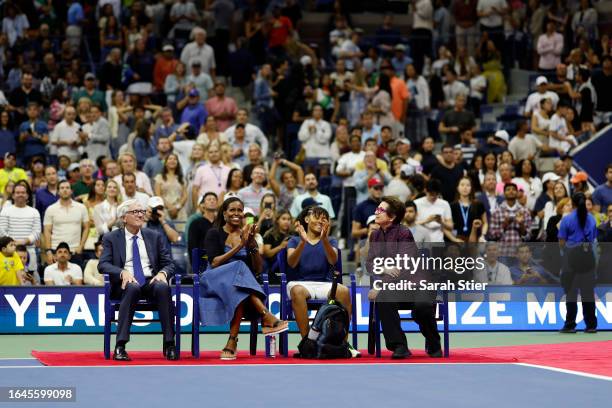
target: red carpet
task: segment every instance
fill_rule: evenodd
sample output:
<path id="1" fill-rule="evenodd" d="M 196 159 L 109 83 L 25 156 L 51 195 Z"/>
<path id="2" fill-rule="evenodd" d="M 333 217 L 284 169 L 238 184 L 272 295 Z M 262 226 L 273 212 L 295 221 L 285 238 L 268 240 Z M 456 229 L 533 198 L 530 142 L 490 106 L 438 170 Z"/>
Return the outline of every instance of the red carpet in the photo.
<path id="1" fill-rule="evenodd" d="M 203 351 L 199 360 L 193 359 L 188 352 L 183 352 L 181 360 L 173 362 L 163 359 L 160 351 L 129 351 L 132 362 L 116 362 L 112 360 L 105 360 L 102 352 L 54 352 L 32 351 L 32 355 L 45 365 L 50 366 L 88 366 L 143 365 L 244 365 L 267 364 L 329 364 L 422 363 L 526 363 L 559 368 L 612 377 L 612 341 L 602 341 L 598 342 L 584 342 L 557 344 L 544 344 L 517 346 L 451 349 L 451 358 L 430 359 L 423 351 L 413 350 L 413 356 L 405 360 L 390 360 L 390 352 L 385 352 L 382 359 L 378 359 L 363 352 L 363 357 L 358 359 L 330 360 L 306 360 L 290 358 L 266 358 L 262 353 L 252 357 L 245 351 L 240 351 L 236 361 L 220 361 L 218 351 Z"/>
<path id="2" fill-rule="evenodd" d="M 511 358 L 501 358 L 482 355 L 479 349 L 465 349 L 451 352 L 451 357 L 434 359 L 427 356 L 424 351 L 413 351 L 413 356 L 405 360 L 390 360 L 391 352 L 383 352 L 383 358 L 378 359 L 362 351 L 364 357 L 353 359 L 325 360 L 310 360 L 280 357 L 267 359 L 262 351 L 256 356 L 250 356 L 247 351 L 240 351 L 236 360 L 230 361 L 221 361 L 219 357 L 220 351 L 203 351 L 199 360 L 194 359 L 189 352 L 182 352 L 180 361 L 168 361 L 163 358 L 161 352 L 153 351 L 128 351 L 132 362 L 118 362 L 111 360 L 105 360 L 102 352 L 48 352 L 32 350 L 32 355 L 45 365 L 50 366 L 88 366 L 143 365 L 225 365 L 288 364 L 348 364 L 397 363 L 497 363 L 516 362 Z"/>

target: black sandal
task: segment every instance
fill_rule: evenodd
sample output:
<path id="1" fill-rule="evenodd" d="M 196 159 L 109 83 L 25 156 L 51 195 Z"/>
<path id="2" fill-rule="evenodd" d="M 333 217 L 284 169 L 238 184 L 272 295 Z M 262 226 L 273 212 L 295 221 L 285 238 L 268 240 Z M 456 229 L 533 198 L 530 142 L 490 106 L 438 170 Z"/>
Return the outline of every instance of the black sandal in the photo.
<path id="1" fill-rule="evenodd" d="M 235 341 L 236 345 L 236 349 L 233 350 L 227 347 L 223 348 L 221 354 L 220 359 L 225 361 L 234 360 L 237 358 L 237 349 L 238 337 L 236 336 L 231 336 L 230 334 L 228 341 L 229 343 L 229 340 Z M 225 355 L 223 354 L 226 353 Z"/>

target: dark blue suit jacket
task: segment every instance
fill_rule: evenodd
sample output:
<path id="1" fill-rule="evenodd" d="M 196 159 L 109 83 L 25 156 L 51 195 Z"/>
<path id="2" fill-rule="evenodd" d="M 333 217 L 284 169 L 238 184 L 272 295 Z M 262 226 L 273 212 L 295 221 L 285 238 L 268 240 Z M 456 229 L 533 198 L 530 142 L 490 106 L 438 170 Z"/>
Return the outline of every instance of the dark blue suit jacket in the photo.
<path id="1" fill-rule="evenodd" d="M 490 222 L 491 214 L 491 207 L 488 199 L 485 193 L 483 192 L 478 192 L 476 195 L 476 200 L 477 200 L 482 203 L 486 211 L 488 221 Z M 498 195 L 497 200 L 498 205 L 502 203 L 504 201 L 504 197 L 503 196 L 499 196 Z"/>
<path id="2" fill-rule="evenodd" d="M 114 287 L 121 284 L 120 274 L 124 267 L 126 259 L 126 252 L 125 229 L 119 228 L 103 235 L 103 251 L 98 264 L 98 271 L 102 274 L 108 274 L 110 278 L 111 283 Z M 152 270 L 153 276 L 162 271 L 166 273 L 168 280 L 174 273 L 174 264 L 170 253 L 163 241 L 163 237 L 158 233 L 144 227 L 141 231 Z"/>

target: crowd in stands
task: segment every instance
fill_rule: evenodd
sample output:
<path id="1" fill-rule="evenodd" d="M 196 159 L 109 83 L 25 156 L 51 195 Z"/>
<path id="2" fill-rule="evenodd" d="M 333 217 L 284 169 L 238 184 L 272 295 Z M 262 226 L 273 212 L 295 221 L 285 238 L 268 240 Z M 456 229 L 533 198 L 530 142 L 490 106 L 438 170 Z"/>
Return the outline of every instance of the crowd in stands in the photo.
<path id="1" fill-rule="evenodd" d="M 257 247 L 271 272 L 277 252 L 297 247 L 304 232 L 295 222 L 305 207 L 323 207 L 335 245 L 346 249 L 350 259 L 362 257 L 382 195 L 398 197 L 408 207 L 404 220 L 417 242 L 483 243 L 491 271 L 481 279 L 502 284 L 557 283 L 560 269 L 553 256 L 536 265 L 529 242 L 556 242 L 560 219 L 571 211 L 570 195 L 578 190 L 587 194 L 589 211 L 596 217 L 601 241 L 612 241 L 612 164 L 606 169 L 604 185 L 591 186 L 588 175 L 572 168 L 572 151 L 609 123 L 612 110 L 612 41 L 600 24 L 594 1 L 534 0 L 414 0 L 408 3 L 409 24 L 395 24 L 393 12 L 381 15 L 381 26 L 370 33 L 352 23 L 355 10 L 365 2 L 276 0 L 98 0 L 1 1 L 0 64 L 0 203 L 1 285 L 103 285 L 96 268 L 103 234 L 121 226 L 116 207 L 133 198 L 145 208 L 147 227 L 160 231 L 180 270 L 187 271 L 192 248 L 205 248 L 206 235 L 225 199 L 239 197 L 248 220 L 258 226 Z M 486 108 L 510 100 L 509 72 L 516 67 L 533 71 L 535 81 L 529 94 L 519 95 L 518 109 L 507 117 L 501 129 L 488 129 L 483 125 Z M 303 32 L 305 2 L 329 16 L 320 41 L 310 42 Z M 510 265 L 501 263 L 508 257 L 517 257 Z M 545 158 L 553 165 L 544 172 Z"/>

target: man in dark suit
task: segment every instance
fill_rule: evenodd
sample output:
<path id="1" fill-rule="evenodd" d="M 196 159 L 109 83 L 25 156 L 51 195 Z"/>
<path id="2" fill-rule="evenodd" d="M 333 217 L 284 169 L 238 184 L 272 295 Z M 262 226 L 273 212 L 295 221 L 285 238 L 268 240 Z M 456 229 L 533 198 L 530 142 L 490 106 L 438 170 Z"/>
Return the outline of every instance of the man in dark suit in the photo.
<path id="1" fill-rule="evenodd" d="M 174 311 L 168 279 L 174 274 L 174 267 L 171 256 L 159 233 L 142 227 L 145 221 L 145 210 L 138 200 L 127 200 L 117 208 L 117 217 L 122 220 L 124 227 L 103 235 L 103 252 L 100 258 L 98 268 L 100 273 L 109 275 L 111 283 L 111 297 L 121 299 L 116 344 L 113 356 L 113 360 L 131 361 L 124 347 L 128 341 L 136 305 L 141 298 L 145 298 L 157 305 L 164 339 L 164 355 L 169 360 L 178 360 L 178 355 L 175 348 L 173 327 Z"/>

